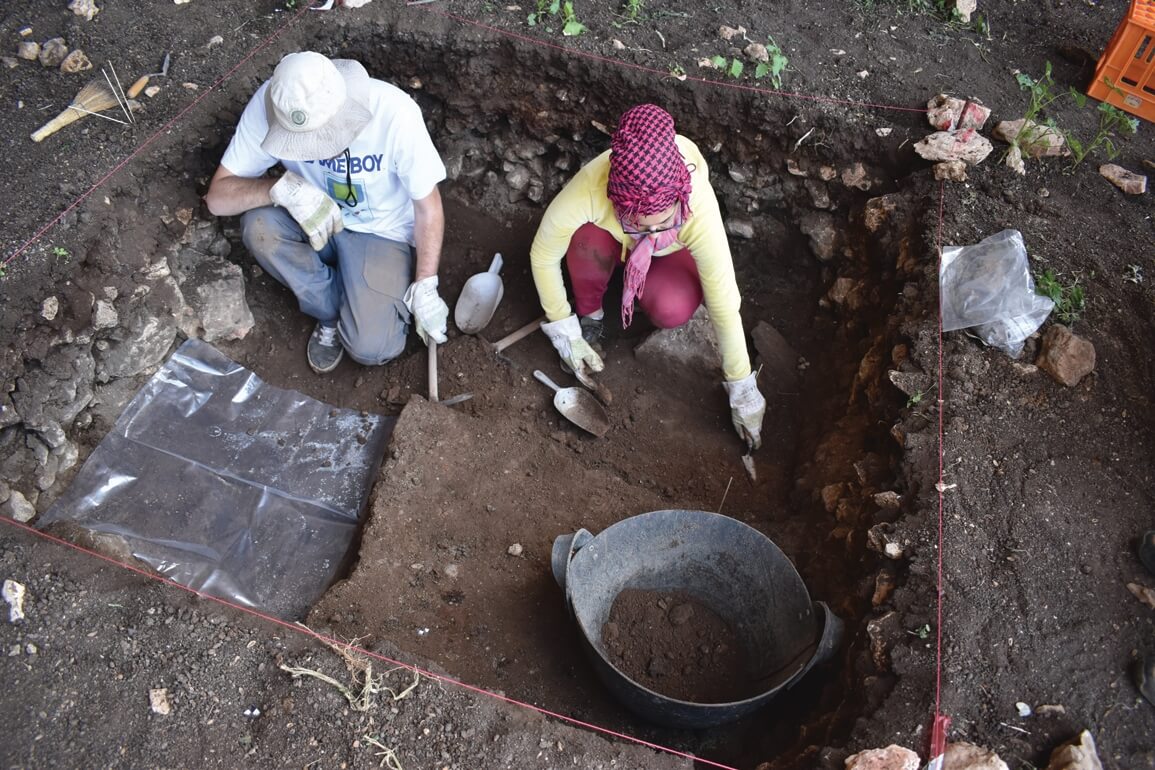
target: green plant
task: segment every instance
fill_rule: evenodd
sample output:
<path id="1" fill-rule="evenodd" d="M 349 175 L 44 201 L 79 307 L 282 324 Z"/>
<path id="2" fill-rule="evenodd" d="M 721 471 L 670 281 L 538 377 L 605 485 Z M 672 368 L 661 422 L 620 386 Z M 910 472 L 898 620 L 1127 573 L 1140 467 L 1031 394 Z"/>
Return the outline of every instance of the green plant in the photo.
<path id="1" fill-rule="evenodd" d="M 912 631 L 908 629 L 907 633 L 916 636 L 922 640 L 929 638 L 931 631 L 931 626 L 927 623 Z"/>
<path id="2" fill-rule="evenodd" d="M 1043 120 L 1041 116 L 1047 108 L 1064 95 L 1062 91 L 1056 91 L 1052 73 L 1052 63 L 1048 60 L 1045 64 L 1044 73 L 1041 78 L 1036 79 L 1022 72 L 1017 72 L 1015 76 L 1020 88 L 1028 93 L 1028 106 L 1023 116 L 1024 120 L 1022 128 L 1014 138 L 1004 158 L 1012 154 L 1021 159 L 1024 147 L 1029 147 L 1049 131 L 1061 132 L 1052 119 Z"/>
<path id="3" fill-rule="evenodd" d="M 576 36 L 582 34 L 587 28 L 577 20 L 574 10 L 572 0 L 564 0 L 562 7 L 563 17 L 564 22 L 562 34 L 566 36 Z"/>
<path id="4" fill-rule="evenodd" d="M 527 15 L 527 25 L 531 27 L 536 26 L 539 21 L 543 21 L 547 13 L 553 15 L 557 13 L 560 7 L 560 0 L 536 0 L 536 6 L 534 11 Z"/>
<path id="5" fill-rule="evenodd" d="M 0 263 L 0 279 L 6 278 L 7 265 L 3 263 Z"/>
<path id="6" fill-rule="evenodd" d="M 781 88 L 782 84 L 782 76 L 788 65 L 788 59 L 772 37 L 768 37 L 768 43 L 766 47 L 769 58 L 768 62 L 760 62 L 755 69 L 755 78 L 759 79 L 768 76 L 776 89 Z"/>
<path id="7" fill-rule="evenodd" d="M 566 36 L 577 36 L 586 31 L 586 27 L 577 19 L 572 0 L 536 0 L 535 10 L 527 15 L 527 25 L 532 27 L 545 21 L 547 16 L 556 16 L 560 14 L 563 22 L 562 34 Z"/>
<path id="8" fill-rule="evenodd" d="M 720 55 L 715 55 L 710 60 L 711 65 L 716 69 L 723 71 L 735 78 L 739 78 L 742 74 L 744 70 L 744 64 L 739 58 L 733 58 L 729 60 Z"/>
<path id="9" fill-rule="evenodd" d="M 1036 293 L 1050 298 L 1054 303 L 1054 313 L 1056 318 L 1068 326 L 1078 320 L 1085 309 L 1086 300 L 1084 287 L 1080 285 L 1077 276 L 1069 283 L 1064 283 L 1061 276 L 1049 269 L 1035 275 Z"/>
<path id="10" fill-rule="evenodd" d="M 670 75 L 675 78 L 682 81 L 686 80 L 687 76 L 685 69 L 679 64 L 676 63 L 670 66 L 669 71 Z"/>
<path id="11" fill-rule="evenodd" d="M 626 0 L 623 9 L 622 16 L 626 23 L 637 23 L 644 6 L 644 0 Z"/>
<path id="12" fill-rule="evenodd" d="M 1138 118 L 1131 116 L 1118 108 L 1105 102 L 1100 102 L 1097 108 L 1099 120 L 1096 133 L 1089 142 L 1083 142 L 1071 134 L 1066 134 L 1066 140 L 1074 159 L 1069 168 L 1074 170 L 1091 152 L 1101 148 L 1110 161 L 1120 155 L 1114 141 L 1117 134 L 1135 135 L 1139 124 Z M 1072 89 L 1071 94 L 1080 108 L 1086 105 L 1087 98 L 1085 94 Z M 1112 90 L 1124 93 L 1105 76 L 1104 81 Z"/>
<path id="13" fill-rule="evenodd" d="M 60 246 L 52 247 L 52 253 L 58 260 L 62 260 L 66 259 L 70 257 L 70 252 L 65 248 Z"/>

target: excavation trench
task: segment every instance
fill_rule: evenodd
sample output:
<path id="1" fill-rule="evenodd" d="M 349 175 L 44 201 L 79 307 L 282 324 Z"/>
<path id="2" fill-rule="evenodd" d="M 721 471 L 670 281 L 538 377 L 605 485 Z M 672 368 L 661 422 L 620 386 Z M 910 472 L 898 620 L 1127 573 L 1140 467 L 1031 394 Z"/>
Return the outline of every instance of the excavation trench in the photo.
<path id="1" fill-rule="evenodd" d="M 312 322 L 243 249 L 234 219 L 216 220 L 202 212 L 180 219 L 192 187 L 185 179 L 111 190 L 114 218 L 84 249 L 94 291 L 111 276 L 151 270 L 146 256 L 165 235 L 135 211 L 162 206 L 165 227 L 174 227 L 173 208 L 187 231 L 169 266 L 180 283 L 222 256 L 241 268 L 256 326 L 244 340 L 218 342 L 222 351 L 270 382 L 346 407 L 399 416 L 348 572 L 309 612 L 310 627 L 434 668 L 452 677 L 557 712 L 735 765 L 807 763 L 824 747 L 842 745 L 856 719 L 873 713 L 895 684 L 866 619 L 907 576 L 883 556 L 891 524 L 907 513 L 914 490 L 903 446 L 911 423 L 909 398 L 886 381 L 888 370 L 907 370 L 907 320 L 924 311 L 923 191 L 893 182 L 906 174 L 898 159 L 864 155 L 872 129 L 844 110 L 770 100 L 749 92 L 656 80 L 651 74 L 478 36 L 458 36 L 450 48 L 432 45 L 420 31 L 349 30 L 333 47 L 316 40 L 315 49 L 362 61 L 373 75 L 404 87 L 419 103 L 449 172 L 441 290 L 452 306 L 468 277 L 487 268 L 495 251 L 504 254 L 505 298 L 481 336 L 452 333 L 439 352 L 440 397 L 473 394 L 455 407 L 428 404 L 425 353 L 414 339 L 404 356 L 384 367 L 363 368 L 347 360 L 325 379 L 308 372 L 303 349 Z M 728 228 L 743 302 L 742 315 L 768 404 L 755 481 L 742 468 L 743 446 L 733 432 L 717 362 L 634 353 L 653 331 L 642 318 L 623 331 L 610 311 L 604 382 L 614 395 L 607 436 L 596 440 L 564 421 L 551 407 L 552 393 L 531 377 L 536 368 L 569 385 L 546 338 L 535 333 L 497 356 L 489 344 L 541 314 L 528 267 L 528 248 L 544 206 L 582 164 L 609 147 L 608 131 L 624 108 L 644 101 L 663 105 L 704 152 Z M 790 557 L 814 599 L 826 602 L 847 625 L 839 653 L 766 708 L 734 725 L 696 733 L 657 729 L 624 710 L 596 680 L 549 567 L 553 539 L 583 528 L 595 533 L 629 516 L 662 508 L 719 511 L 759 529 Z M 204 182 L 212 172 L 254 83 L 234 82 L 197 149 L 169 164 Z M 117 379 L 107 364 L 120 332 L 112 330 L 97 347 L 97 404 L 77 425 L 94 444 L 131 392 L 133 378 Z M 36 502 L 41 511 L 59 491 L 50 485 Z M 614 284 L 606 307 L 621 295 Z"/>
<path id="2" fill-rule="evenodd" d="M 882 182 L 900 175 L 894 163 L 855 154 L 863 128 L 820 109 L 803 116 L 740 92 L 667 86 L 627 69 L 558 58 L 507 44 L 461 38 L 454 49 L 425 48 L 420 39 L 348 39 L 344 52 L 416 97 L 449 169 L 447 235 L 441 285 L 452 303 L 468 275 L 485 270 L 494 251 L 505 255 L 505 300 L 481 337 L 454 335 L 439 353 L 442 397 L 471 392 L 473 399 L 449 409 L 410 396 L 425 392 L 423 351 L 379 371 L 341 369 L 386 408 L 403 408 L 374 496 L 354 569 L 315 606 L 308 622 L 345 637 L 361 637 L 432 662 L 451 676 L 554 711 L 728 762 L 793 761 L 841 741 L 854 719 L 878 703 L 891 686 L 886 674 L 858 684 L 868 669 L 863 619 L 900 578 L 879 555 L 888 526 L 902 511 L 875 503 L 877 493 L 903 491 L 900 431 L 892 431 L 906 397 L 884 380 L 888 369 L 901 369 L 906 349 L 900 313 L 911 306 L 919 273 L 917 199 Z M 634 352 L 653 330 L 638 322 L 625 332 L 611 324 L 604 381 L 614 394 L 610 433 L 598 440 L 569 425 L 550 408 L 550 393 L 530 376 L 535 367 L 563 379 L 547 340 L 536 334 L 497 357 L 486 345 L 540 314 L 527 264 L 528 245 L 543 207 L 580 165 L 608 147 L 607 130 L 624 107 L 647 101 L 663 104 L 704 151 L 730 231 L 746 323 L 769 404 L 755 482 L 742 470 L 742 448 L 731 429 L 716 362 L 679 362 Z M 583 527 L 595 533 L 630 515 L 667 508 L 720 511 L 762 530 L 794 561 L 814 599 L 825 601 L 847 622 L 847 642 L 831 664 L 821 666 L 769 707 L 733 726 L 695 733 L 655 729 L 622 709 L 597 681 L 549 569 L 552 539 Z M 303 335 L 299 323 L 276 337 Z M 812 128 L 813 146 L 797 141 Z"/>

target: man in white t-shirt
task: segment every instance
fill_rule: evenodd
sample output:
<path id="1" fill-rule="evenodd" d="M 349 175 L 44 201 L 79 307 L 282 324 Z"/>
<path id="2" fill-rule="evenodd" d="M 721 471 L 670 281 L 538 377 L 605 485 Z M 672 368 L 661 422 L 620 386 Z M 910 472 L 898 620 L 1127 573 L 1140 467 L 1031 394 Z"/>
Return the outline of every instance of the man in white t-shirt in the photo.
<path id="1" fill-rule="evenodd" d="M 446 178 L 445 168 L 427 132 L 418 104 L 397 87 L 369 77 L 362 64 L 351 60 L 331 60 L 319 53 L 303 52 L 286 55 L 248 103 L 204 198 L 215 216 L 241 215 L 242 240 L 264 270 L 293 291 L 303 312 L 318 320 L 307 346 L 308 364 L 320 374 L 334 370 L 345 352 L 364 365 L 383 364 L 402 353 L 411 320 L 423 341 L 445 342 L 448 308 L 436 289 L 445 218 L 437 184 Z M 279 178 L 266 175 L 278 162 L 285 170 Z"/>

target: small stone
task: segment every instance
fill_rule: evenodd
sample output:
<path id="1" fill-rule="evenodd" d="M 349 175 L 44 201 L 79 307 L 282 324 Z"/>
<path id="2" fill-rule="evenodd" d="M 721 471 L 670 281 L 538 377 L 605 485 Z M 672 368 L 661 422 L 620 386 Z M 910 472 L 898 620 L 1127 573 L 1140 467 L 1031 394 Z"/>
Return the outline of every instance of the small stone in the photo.
<path id="1" fill-rule="evenodd" d="M 25 586 L 17 581 L 9 579 L 5 579 L 3 583 L 2 592 L 3 598 L 9 606 L 9 623 L 16 623 L 24 619 L 25 615 L 23 609 L 23 604 L 26 592 Z"/>
<path id="2" fill-rule="evenodd" d="M 54 296 L 50 296 L 43 301 L 41 305 L 41 315 L 45 320 L 52 321 L 57 317 L 60 307 L 59 299 Z"/>
<path id="3" fill-rule="evenodd" d="M 966 165 L 965 161 L 959 160 L 940 162 L 933 167 L 934 177 L 937 181 L 944 181 L 963 182 L 967 181 Z"/>
<path id="4" fill-rule="evenodd" d="M 1102 763 L 1097 754 L 1097 749 L 1093 736 L 1089 731 L 1083 730 L 1076 738 L 1057 748 L 1051 756 L 1046 770 L 1102 770 Z"/>
<path id="5" fill-rule="evenodd" d="M 760 62 L 764 63 L 769 62 L 769 52 L 765 45 L 758 43 L 750 43 L 743 51 L 747 58 L 755 62 Z"/>
<path id="6" fill-rule="evenodd" d="M 49 68 L 56 68 L 60 66 L 68 54 L 68 48 L 63 38 L 57 37 L 49 40 L 44 43 L 39 53 L 39 60 L 42 66 Z"/>
<path id="7" fill-rule="evenodd" d="M 206 44 L 206 48 L 210 49 L 216 46 L 224 43 L 224 38 L 220 35 L 214 35 Z"/>
<path id="8" fill-rule="evenodd" d="M 721 39 L 728 41 L 737 36 L 745 36 L 746 30 L 745 28 L 741 26 L 734 28 L 725 25 L 719 26 L 718 35 Z"/>
<path id="9" fill-rule="evenodd" d="M 172 709 L 168 699 L 168 694 L 166 688 L 149 689 L 149 696 L 150 708 L 152 712 L 162 716 L 166 716 L 170 714 Z"/>
<path id="10" fill-rule="evenodd" d="M 693 606 L 687 603 L 684 603 L 676 605 L 670 609 L 668 616 L 670 623 L 675 626 L 679 626 L 684 624 L 690 620 L 693 616 L 694 612 Z"/>
<path id="11" fill-rule="evenodd" d="M 19 58 L 31 61 L 35 61 L 39 58 L 40 50 L 40 46 L 38 42 L 32 41 L 24 41 L 18 44 L 16 54 Z"/>
<path id="12" fill-rule="evenodd" d="M 852 755 L 845 760 L 845 770 L 918 770 L 921 764 L 919 757 L 915 752 L 907 748 L 892 744 L 886 748 L 866 750 Z"/>
<path id="13" fill-rule="evenodd" d="M 1099 173 L 1125 193 L 1131 195 L 1145 194 L 1147 186 L 1147 177 L 1127 170 L 1115 164 L 1105 164 L 1099 167 Z"/>
<path id="14" fill-rule="evenodd" d="M 994 752 L 974 744 L 962 742 L 948 744 L 944 757 L 943 767 L 955 770 L 1008 770 L 1006 763 Z"/>
<path id="15" fill-rule="evenodd" d="M 86 20 L 91 21 L 100 10 L 96 5 L 95 0 L 72 0 L 67 7 L 77 16 L 83 16 Z"/>
<path id="16" fill-rule="evenodd" d="M 459 575 L 460 569 L 458 565 L 454 564 L 449 564 L 445 566 L 444 572 L 445 576 L 452 579 L 456 579 Z"/>
<path id="17" fill-rule="evenodd" d="M 1091 342 L 1072 333 L 1067 327 L 1060 324 L 1053 324 L 1043 336 L 1041 350 L 1035 364 L 1068 388 L 1078 384 L 1081 379 L 1093 371 L 1096 363 L 1095 349 Z"/>
<path id="18" fill-rule="evenodd" d="M 1018 715 L 1023 718 L 1031 716 L 1032 710 L 1030 706 L 1024 702 L 1017 702 L 1015 704 Z"/>
<path id="19" fill-rule="evenodd" d="M 510 556 L 517 557 L 521 557 L 524 551 L 523 546 L 519 543 L 514 543 L 508 547 L 507 552 Z"/>
<path id="20" fill-rule="evenodd" d="M 888 542 L 884 547 L 884 555 L 893 560 L 897 560 L 902 558 L 904 554 L 903 548 L 898 543 L 892 542 Z"/>
<path id="21" fill-rule="evenodd" d="M 153 85 L 147 87 L 143 92 L 147 97 L 152 98 L 156 96 L 161 90 L 160 86 Z"/>
<path id="22" fill-rule="evenodd" d="M 76 49 L 68 54 L 62 62 L 60 66 L 60 72 L 67 74 L 73 74 L 92 69 L 93 65 L 85 53 L 81 49 Z"/>
<path id="23" fill-rule="evenodd" d="M 747 220 L 731 219 L 726 221 L 726 230 L 730 235 L 748 240 L 754 239 L 755 234 L 753 223 Z"/>

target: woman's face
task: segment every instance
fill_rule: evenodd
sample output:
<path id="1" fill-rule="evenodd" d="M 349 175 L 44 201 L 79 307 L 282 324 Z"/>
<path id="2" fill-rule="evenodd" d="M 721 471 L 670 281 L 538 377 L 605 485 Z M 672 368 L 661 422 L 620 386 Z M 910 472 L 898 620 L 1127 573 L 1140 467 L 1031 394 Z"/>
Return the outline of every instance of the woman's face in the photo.
<path id="1" fill-rule="evenodd" d="M 663 211 L 637 217 L 634 222 L 622 222 L 623 230 L 631 234 L 650 234 L 662 232 L 673 228 L 679 225 L 678 218 L 679 204 L 675 203 Z"/>

